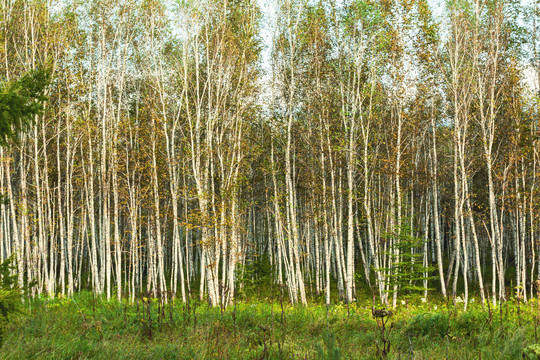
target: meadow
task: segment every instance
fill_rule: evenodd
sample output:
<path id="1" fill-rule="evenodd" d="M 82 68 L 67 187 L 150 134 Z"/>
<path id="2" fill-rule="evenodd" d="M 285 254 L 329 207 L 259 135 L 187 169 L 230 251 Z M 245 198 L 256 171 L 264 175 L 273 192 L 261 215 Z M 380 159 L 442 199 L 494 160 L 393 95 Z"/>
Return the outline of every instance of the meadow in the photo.
<path id="1" fill-rule="evenodd" d="M 462 303 L 453 304 L 434 299 L 424 302 L 420 299 L 399 304 L 390 317 L 378 318 L 373 317 L 372 300 L 366 296 L 348 305 L 338 302 L 328 307 L 312 301 L 307 307 L 291 305 L 279 295 L 255 299 L 247 298 L 226 308 L 212 307 L 192 297 L 187 304 L 165 297 L 152 298 L 142 295 L 131 301 L 106 300 L 84 291 L 72 298 L 59 297 L 53 298 L 41 297 L 25 302 L 18 314 L 14 314 L 7 325 L 0 357 L 9 359 L 313 359 L 538 359 L 540 354 L 539 329 L 540 302 L 536 299 L 523 304 L 513 299 L 497 307 L 482 307 L 476 298 L 464 312 Z M 385 321 L 384 331 L 381 320 Z"/>

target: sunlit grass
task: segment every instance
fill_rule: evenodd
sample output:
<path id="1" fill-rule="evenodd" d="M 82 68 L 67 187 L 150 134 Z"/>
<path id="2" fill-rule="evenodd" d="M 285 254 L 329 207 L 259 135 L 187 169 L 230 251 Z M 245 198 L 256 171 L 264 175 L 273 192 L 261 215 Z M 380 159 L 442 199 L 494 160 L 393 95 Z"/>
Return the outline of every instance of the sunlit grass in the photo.
<path id="1" fill-rule="evenodd" d="M 0 352 L 0 358 L 57 359 L 123 359 L 127 358 L 140 359 L 375 359 L 381 334 L 376 322 L 371 313 L 371 300 L 364 298 L 348 305 L 339 302 L 329 306 L 312 302 L 308 307 L 294 306 L 284 303 L 275 300 L 241 302 L 225 309 L 211 308 L 193 299 L 188 306 L 180 302 L 164 304 L 157 299 L 140 300 L 136 303 L 108 301 L 83 292 L 72 299 L 62 298 L 39 298 L 25 304 L 25 314 L 14 316 L 9 326 L 5 343 Z M 391 346 L 389 359 L 479 359 L 508 359 L 535 358 L 538 341 L 538 302 L 519 303 L 511 301 L 494 308 L 482 307 L 477 300 L 469 305 L 468 311 L 464 312 L 461 304 L 455 307 L 447 303 L 432 301 L 400 304 L 387 323 L 387 333 Z"/>

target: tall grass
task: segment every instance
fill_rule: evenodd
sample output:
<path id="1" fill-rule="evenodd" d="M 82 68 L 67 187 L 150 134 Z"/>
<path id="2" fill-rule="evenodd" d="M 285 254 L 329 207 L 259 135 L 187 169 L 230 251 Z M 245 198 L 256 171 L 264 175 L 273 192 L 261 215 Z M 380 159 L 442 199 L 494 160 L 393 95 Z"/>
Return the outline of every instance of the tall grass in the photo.
<path id="1" fill-rule="evenodd" d="M 376 344 L 382 334 L 373 316 L 369 299 L 364 299 L 348 305 L 340 303 L 328 307 L 315 303 L 303 308 L 271 300 L 238 303 L 225 309 L 211 308 L 192 299 L 189 306 L 166 299 L 154 299 L 143 295 L 135 303 L 104 300 L 89 293 L 81 293 L 72 298 L 40 298 L 24 303 L 24 314 L 14 315 L 9 324 L 4 345 L 0 350 L 0 358 L 29 359 L 295 359 L 374 359 L 377 355 Z M 534 301 L 526 304 L 508 303 L 490 312 L 478 305 L 471 305 L 467 312 L 441 304 L 411 304 L 395 309 L 387 324 L 386 335 L 391 346 L 387 359 L 537 359 L 540 347 L 538 339 L 538 303 Z"/>

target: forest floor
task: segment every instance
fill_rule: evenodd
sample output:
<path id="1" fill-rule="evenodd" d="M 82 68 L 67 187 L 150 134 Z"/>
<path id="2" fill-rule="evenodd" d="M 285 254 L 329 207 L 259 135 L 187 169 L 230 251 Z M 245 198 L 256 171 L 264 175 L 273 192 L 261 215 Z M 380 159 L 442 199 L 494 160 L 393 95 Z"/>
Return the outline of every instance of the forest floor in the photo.
<path id="1" fill-rule="evenodd" d="M 479 306 L 477 298 L 464 313 L 462 303 L 455 307 L 440 302 L 400 304 L 387 321 L 383 334 L 381 325 L 372 315 L 371 302 L 368 298 L 348 305 L 339 303 L 329 306 L 313 303 L 306 307 L 294 306 L 269 299 L 247 300 L 225 309 L 211 308 L 198 302 L 191 302 L 188 306 L 180 302 L 163 304 L 165 300 L 140 298 L 135 303 L 103 300 L 88 293 L 81 293 L 72 298 L 40 298 L 25 303 L 21 313 L 12 317 L 5 333 L 0 358 L 19 359 L 273 359 L 374 359 L 382 357 L 383 343 L 389 344 L 387 359 L 539 359 L 540 345 L 540 303 L 535 300 L 524 304 L 510 301 L 495 309 Z"/>

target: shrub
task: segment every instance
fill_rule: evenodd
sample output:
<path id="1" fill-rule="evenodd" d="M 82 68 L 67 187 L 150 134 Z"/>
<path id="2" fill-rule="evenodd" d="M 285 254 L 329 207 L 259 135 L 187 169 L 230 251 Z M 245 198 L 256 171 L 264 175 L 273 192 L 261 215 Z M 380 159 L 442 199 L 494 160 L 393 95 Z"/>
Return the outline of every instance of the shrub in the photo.
<path id="1" fill-rule="evenodd" d="M 449 325 L 448 316 L 441 314 L 421 314 L 412 318 L 408 323 L 405 331 L 408 335 L 417 337 L 415 336 L 437 335 L 443 337 L 446 335 Z"/>
<path id="2" fill-rule="evenodd" d="M 540 358 L 540 344 L 534 344 L 530 345 L 524 349 L 524 358 L 528 359 L 532 359 L 536 360 L 536 359 Z"/>
<path id="3" fill-rule="evenodd" d="M 456 331 L 460 332 L 464 335 L 468 336 L 472 334 L 476 334 L 480 333 L 485 326 L 487 322 L 488 318 L 488 314 L 480 310 L 475 309 L 461 314 L 456 318 L 453 327 Z"/>
<path id="4" fill-rule="evenodd" d="M 2 346 L 6 328 L 9 321 L 9 316 L 14 313 L 20 312 L 22 293 L 17 284 L 17 280 L 16 268 L 13 264 L 14 257 L 12 256 L 5 259 L 0 265 L 0 346 Z"/>

